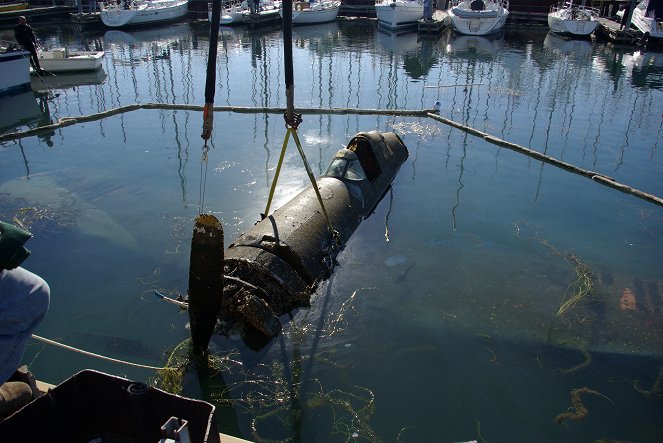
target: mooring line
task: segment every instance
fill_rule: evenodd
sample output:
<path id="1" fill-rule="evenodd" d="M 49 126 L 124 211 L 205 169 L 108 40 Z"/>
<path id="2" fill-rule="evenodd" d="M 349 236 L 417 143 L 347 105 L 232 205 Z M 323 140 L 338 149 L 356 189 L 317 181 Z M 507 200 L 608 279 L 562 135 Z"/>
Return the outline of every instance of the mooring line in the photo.
<path id="1" fill-rule="evenodd" d="M 499 138 L 465 125 L 456 122 L 433 113 L 427 113 L 428 117 L 476 136 L 492 144 L 504 147 L 568 171 L 591 179 L 596 182 L 606 186 L 634 196 L 649 202 L 663 207 L 663 199 L 654 195 L 652 195 L 618 182 L 612 178 L 596 172 L 584 169 L 534 150 L 525 147 L 514 143 L 508 142 Z"/>
<path id="2" fill-rule="evenodd" d="M 89 356 L 113 362 L 131 366 L 136 367 L 154 370 L 165 370 L 170 368 L 164 367 L 158 367 L 140 364 L 117 359 L 98 354 L 83 350 L 64 344 L 55 341 L 50 339 L 39 336 L 35 334 L 32 334 L 32 337 L 36 339 L 45 343 L 49 344 Z"/>
<path id="3" fill-rule="evenodd" d="M 326 109 L 322 108 L 297 108 L 301 114 L 378 115 L 386 115 L 408 117 L 426 117 L 461 130 L 496 145 L 504 147 L 560 168 L 591 179 L 598 183 L 657 205 L 663 207 L 663 199 L 659 197 L 639 190 L 619 182 L 608 176 L 592 171 L 583 169 L 542 153 L 514 143 L 508 142 L 497 137 L 438 115 L 432 110 L 391 110 L 371 109 L 337 108 Z M 16 132 L 0 135 L 0 142 L 15 140 L 83 122 L 95 121 L 118 114 L 143 109 L 183 110 L 203 112 L 204 107 L 199 105 L 146 103 L 129 105 L 94 114 L 77 117 L 65 117 L 53 124 Z M 287 109 L 272 107 L 253 107 L 215 106 L 213 111 L 243 113 L 258 113 L 283 114 Z"/>
<path id="4" fill-rule="evenodd" d="M 39 134 L 79 123 L 99 120 L 105 118 L 119 114 L 143 109 L 148 110 L 158 109 L 163 110 L 182 110 L 204 112 L 203 105 L 145 103 L 128 105 L 93 114 L 76 117 L 63 117 L 53 124 L 41 126 L 26 130 L 0 135 L 0 142 L 9 141 Z M 336 108 L 327 109 L 323 108 L 298 108 L 298 112 L 307 114 L 372 115 L 380 115 L 403 116 L 424 117 L 433 110 L 390 110 L 370 109 Z M 248 107 L 226 106 L 214 106 L 213 111 L 255 114 L 253 113 L 284 114 L 287 108 L 275 107 Z"/>

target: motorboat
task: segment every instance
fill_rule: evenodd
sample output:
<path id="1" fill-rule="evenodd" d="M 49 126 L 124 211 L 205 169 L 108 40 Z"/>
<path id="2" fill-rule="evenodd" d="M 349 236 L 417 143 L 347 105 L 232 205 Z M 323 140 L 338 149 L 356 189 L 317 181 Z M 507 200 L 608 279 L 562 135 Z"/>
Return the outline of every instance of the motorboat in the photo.
<path id="1" fill-rule="evenodd" d="M 557 5 L 553 5 L 548 15 L 548 23 L 550 30 L 558 34 L 574 36 L 589 36 L 597 27 L 599 23 L 598 19 L 599 13 L 597 9 L 585 6 L 583 1 L 583 5 L 574 5 L 572 0 Z"/>
<path id="2" fill-rule="evenodd" d="M 24 89 L 28 89 L 30 84 L 30 53 L 27 51 L 19 50 L 14 47 L 8 47 L 0 51 L 0 71 L 3 75 L 0 75 L 0 94 L 10 93 Z"/>
<path id="3" fill-rule="evenodd" d="M 423 19 L 424 13 L 424 6 L 422 1 L 418 0 L 378 0 L 375 5 L 375 10 L 379 25 L 391 30 L 400 30 L 416 26 L 419 20 Z"/>
<path id="4" fill-rule="evenodd" d="M 650 38 L 657 39 L 663 39 L 663 0 L 642 0 L 633 10 L 631 20 L 631 25 L 642 33 Z"/>
<path id="5" fill-rule="evenodd" d="M 98 70 L 101 66 L 104 55 L 104 51 L 69 51 L 65 48 L 57 48 L 46 51 L 40 51 L 38 55 L 41 68 L 49 72 L 63 72 L 86 71 Z"/>
<path id="6" fill-rule="evenodd" d="M 487 35 L 499 32 L 505 24 L 509 13 L 508 8 L 508 0 L 451 0 L 450 5 L 447 11 L 450 20 L 455 31 L 464 35 Z"/>
<path id="7" fill-rule="evenodd" d="M 110 27 L 132 26 L 174 20 L 184 17 L 187 13 L 189 0 L 120 0 L 116 2 L 114 1 L 100 3 L 100 14 L 103 24 Z"/>
<path id="8" fill-rule="evenodd" d="M 292 24 L 296 25 L 319 24 L 332 22 L 336 20 L 340 8 L 341 2 L 336 0 L 322 0 L 324 1 L 304 2 L 293 2 L 292 7 Z M 280 16 L 283 18 L 283 10 L 282 7 L 279 11 Z"/>

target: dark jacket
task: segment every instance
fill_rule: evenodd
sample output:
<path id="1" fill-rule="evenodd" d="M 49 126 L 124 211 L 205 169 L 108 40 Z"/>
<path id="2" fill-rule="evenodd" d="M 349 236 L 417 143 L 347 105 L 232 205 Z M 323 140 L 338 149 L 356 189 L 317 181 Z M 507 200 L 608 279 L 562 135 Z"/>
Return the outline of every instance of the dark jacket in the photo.
<path id="1" fill-rule="evenodd" d="M 23 245 L 33 236 L 29 232 L 4 222 L 0 222 L 0 273 L 4 269 L 13 269 L 20 265 L 31 253 Z"/>
<path id="2" fill-rule="evenodd" d="M 25 47 L 34 46 L 36 43 L 36 38 L 34 33 L 30 25 L 24 24 L 17 24 L 14 29 L 14 34 L 17 42 Z"/>

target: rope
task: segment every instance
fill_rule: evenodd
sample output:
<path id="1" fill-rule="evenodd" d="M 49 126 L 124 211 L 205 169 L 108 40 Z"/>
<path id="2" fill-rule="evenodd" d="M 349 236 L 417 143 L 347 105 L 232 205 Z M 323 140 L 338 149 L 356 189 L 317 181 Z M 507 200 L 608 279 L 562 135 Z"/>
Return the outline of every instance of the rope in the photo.
<path id="1" fill-rule="evenodd" d="M 142 368 L 156 370 L 165 370 L 171 368 L 165 367 L 158 367 L 129 362 L 109 357 L 83 350 L 67 345 L 39 336 L 35 334 L 32 334 L 32 337 L 42 342 L 66 349 L 72 351 L 85 355 L 109 361 L 126 365 Z"/>
<path id="2" fill-rule="evenodd" d="M 75 117 L 62 117 L 55 123 L 25 130 L 0 135 L 0 142 L 9 141 L 37 135 L 80 123 L 96 121 L 116 115 L 141 110 L 174 110 L 204 112 L 204 106 L 187 104 L 175 104 L 147 103 L 128 105 L 92 114 Z M 304 114 L 323 115 L 331 114 L 342 115 L 381 115 L 411 117 L 426 117 L 431 110 L 394 110 L 343 108 L 299 108 L 300 112 Z M 258 113 L 271 114 L 285 114 L 286 108 L 279 107 L 248 107 L 226 106 L 214 106 L 213 110 L 219 112 L 230 112 L 250 114 Z"/>
<path id="3" fill-rule="evenodd" d="M 199 214 L 203 213 L 206 188 L 206 184 L 208 167 L 208 154 L 209 148 L 206 141 L 205 142 L 201 159 L 201 170 L 199 186 Z"/>
<path id="4" fill-rule="evenodd" d="M 216 75 L 216 65 L 221 5 L 221 0 L 214 0 L 212 6 L 212 11 L 210 25 L 210 41 L 206 71 L 205 98 L 205 104 L 203 108 L 203 127 L 201 136 L 204 140 L 204 144 L 202 149 L 201 168 L 201 174 L 199 188 L 199 214 L 202 214 L 204 207 L 204 203 L 208 165 L 208 140 L 210 139 L 213 129 L 213 118 Z"/>
<path id="5" fill-rule="evenodd" d="M 663 198 L 647 193 L 618 182 L 611 178 L 604 175 L 577 167 L 541 153 L 503 140 L 472 128 L 435 114 L 429 110 L 360 109 L 350 108 L 300 108 L 300 113 L 323 115 L 333 114 L 340 115 L 383 115 L 409 117 L 427 117 L 450 126 L 454 127 L 481 138 L 490 143 L 505 147 L 552 165 L 587 177 L 600 184 L 620 191 L 659 206 L 663 207 Z M 37 135 L 60 128 L 86 122 L 99 120 L 115 115 L 136 110 L 149 109 L 195 111 L 203 111 L 203 106 L 183 104 L 168 104 L 148 103 L 129 105 L 93 114 L 76 117 L 64 117 L 56 123 L 26 130 L 0 135 L 0 142 L 15 140 Z M 225 112 L 248 113 L 284 114 L 285 108 L 266 107 L 249 107 L 215 106 L 213 110 Z"/>
<path id="6" fill-rule="evenodd" d="M 278 163 L 277 168 L 271 187 L 265 212 L 261 214 L 263 219 L 269 215 L 269 210 L 289 139 L 290 135 L 292 135 L 304 164 L 309 179 L 315 192 L 330 233 L 336 244 L 340 246 L 340 234 L 334 229 L 325 207 L 314 176 L 309 165 L 298 136 L 297 130 L 302 121 L 302 114 L 294 112 L 294 78 L 292 44 L 292 1 L 285 1 L 282 5 L 284 49 L 284 76 L 286 91 L 286 111 L 284 115 L 287 130 Z"/>
<path id="7" fill-rule="evenodd" d="M 271 185 L 265 212 L 261 215 L 263 219 L 269 215 L 269 211 L 278 179 L 282 165 L 288 142 L 290 134 L 289 129 L 286 133 L 279 158 L 274 178 Z"/>
<path id="8" fill-rule="evenodd" d="M 435 120 L 462 130 L 483 139 L 489 143 L 504 147 L 560 168 L 591 179 L 596 182 L 620 191 L 634 196 L 659 206 L 663 206 L 663 199 L 658 197 L 638 190 L 629 186 L 619 183 L 612 178 L 596 172 L 583 169 L 537 151 L 501 139 L 480 131 L 429 112 L 428 117 Z"/>

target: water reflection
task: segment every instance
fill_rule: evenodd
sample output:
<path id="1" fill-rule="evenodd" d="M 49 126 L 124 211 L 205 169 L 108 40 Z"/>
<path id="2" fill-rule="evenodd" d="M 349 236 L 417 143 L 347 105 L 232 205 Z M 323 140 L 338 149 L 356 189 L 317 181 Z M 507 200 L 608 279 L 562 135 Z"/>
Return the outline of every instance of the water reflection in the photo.
<path id="1" fill-rule="evenodd" d="M 0 96 L 0 103 L 4 112 L 0 113 L 0 133 L 7 133 L 23 126 L 27 126 L 37 123 L 40 119 L 42 115 L 40 108 L 37 104 L 37 100 L 35 94 L 31 91 L 14 94 Z"/>
<path id="2" fill-rule="evenodd" d="M 310 309 L 295 312 L 283 335 L 258 354 L 242 346 L 240 340 L 215 337 L 212 349 L 221 355 L 231 353 L 244 363 L 210 382 L 197 394 L 217 403 L 221 428 L 250 439 L 300 437 L 302 441 L 369 439 L 389 441 L 577 441 L 607 437 L 654 442 L 660 433 L 660 405 L 651 399 L 663 353 L 661 315 L 662 214 L 658 208 L 486 142 L 482 139 L 424 118 L 350 115 L 305 115 L 299 132 L 313 169 L 320 173 L 332 153 L 357 132 L 372 129 L 396 131 L 410 148 L 410 158 L 374 216 L 366 219 L 339 257 L 338 273 L 320 287 Z M 0 200 L 3 216 L 29 206 L 52 216 L 37 223 L 30 265 L 52 283 L 52 309 L 40 330 L 50 337 L 70 337 L 89 351 L 114 355 L 130 344 L 133 360 L 155 365 L 188 335 L 187 319 L 151 296 L 154 287 L 186 293 L 190 228 L 198 210 L 202 163 L 201 116 L 198 112 L 144 110 L 57 130 L 49 150 L 34 136 L 0 149 Z M 373 21 L 345 20 L 317 29 L 298 28 L 294 46 L 296 106 L 420 109 L 441 101 L 440 115 L 662 195 L 660 144 L 662 136 L 660 75 L 658 53 L 637 53 L 588 40 L 574 46 L 532 30 L 491 39 L 442 34 L 439 39 L 419 40 L 415 34 L 391 35 L 376 31 Z M 72 87 L 52 85 L 44 96 L 32 96 L 32 111 L 18 127 L 150 101 L 202 104 L 209 27 L 194 21 L 174 28 L 119 33 L 55 31 L 46 39 L 100 42 L 108 52 L 104 80 Z M 204 209 L 220 216 L 229 243 L 260 217 L 285 133 L 282 115 L 215 113 Z M 219 32 L 216 104 L 263 107 L 284 105 L 282 41 L 279 30 L 235 28 Z M 29 356 L 36 373 L 55 383 L 86 366 L 143 379 L 153 374 L 33 346 Z M 307 184 L 300 157 L 289 147 L 275 198 L 277 207 Z M 583 397 L 591 416 L 577 422 L 555 423 L 555 417 L 571 405 L 570 392 L 584 385 L 606 397 Z M 566 297 L 587 283 L 589 267 L 593 286 L 588 297 L 563 317 L 555 316 Z M 441 436 L 439 417 L 447 417 Z"/>
<path id="3" fill-rule="evenodd" d="M 544 47 L 550 49 L 559 54 L 582 56 L 592 55 L 593 47 L 590 40 L 565 38 L 564 37 L 552 32 L 548 32 L 543 43 Z"/>
<path id="4" fill-rule="evenodd" d="M 104 69 L 102 68 L 94 71 L 74 72 L 68 72 L 60 73 L 56 76 L 32 76 L 31 81 L 32 90 L 36 92 L 45 93 L 55 90 L 75 89 L 80 86 L 101 85 L 106 81 L 108 77 Z"/>
<path id="5" fill-rule="evenodd" d="M 659 89 L 659 90 L 663 89 L 663 54 L 649 51 L 645 51 L 641 52 L 637 52 L 633 57 L 638 61 L 633 65 L 632 80 L 632 84 L 637 87 L 642 88 Z"/>

